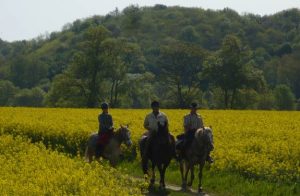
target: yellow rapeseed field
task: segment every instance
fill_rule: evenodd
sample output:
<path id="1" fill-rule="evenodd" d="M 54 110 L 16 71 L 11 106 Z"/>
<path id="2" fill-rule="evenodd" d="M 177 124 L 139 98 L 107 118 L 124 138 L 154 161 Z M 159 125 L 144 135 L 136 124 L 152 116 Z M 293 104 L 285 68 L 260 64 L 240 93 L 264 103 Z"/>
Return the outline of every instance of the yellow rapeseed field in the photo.
<path id="1" fill-rule="evenodd" d="M 34 145 L 19 136 L 14 138 L 9 135 L 2 135 L 0 138 L 0 191 L 1 195 L 87 195 L 142 195 L 141 190 L 142 184 L 131 178 L 120 173 L 107 165 L 84 163 L 81 159 L 75 158 L 71 158 L 56 151 L 48 151 L 43 144 Z"/>
<path id="2" fill-rule="evenodd" d="M 204 110 L 200 112 L 204 120 L 206 126 L 212 126 L 214 134 L 215 148 L 213 155 L 216 161 L 212 168 L 216 170 L 223 170 L 237 172 L 250 177 L 266 179 L 271 181 L 288 182 L 300 182 L 300 112 L 255 111 L 212 111 Z M 85 142 L 89 134 L 97 130 L 98 125 L 97 116 L 100 110 L 92 109 L 48 109 L 26 108 L 0 108 L 0 128 L 2 133 L 7 133 L 15 135 L 24 135 L 30 138 L 34 141 L 40 141 L 54 145 L 60 145 L 68 151 L 74 153 L 78 152 L 84 148 Z M 143 121 L 145 116 L 150 110 L 117 109 L 109 110 L 113 116 L 115 127 L 117 127 L 121 124 L 130 124 L 133 139 L 136 143 L 143 132 Z M 166 113 L 169 119 L 171 133 L 175 135 L 182 132 L 182 119 L 187 110 L 161 110 Z"/>

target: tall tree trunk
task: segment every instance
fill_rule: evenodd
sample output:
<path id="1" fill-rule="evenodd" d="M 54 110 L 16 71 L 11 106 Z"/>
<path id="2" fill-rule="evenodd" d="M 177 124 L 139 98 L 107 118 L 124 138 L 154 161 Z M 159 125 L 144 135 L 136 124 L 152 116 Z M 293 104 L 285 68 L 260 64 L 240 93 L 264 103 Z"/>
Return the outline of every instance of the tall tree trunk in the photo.
<path id="1" fill-rule="evenodd" d="M 111 86 L 110 95 L 110 101 L 111 107 L 115 107 L 114 106 L 113 103 L 114 105 L 113 101 L 113 97 L 115 85 L 115 80 L 113 80 L 113 82 Z"/>
<path id="2" fill-rule="evenodd" d="M 182 94 L 182 89 L 180 83 L 177 83 L 177 94 L 179 107 L 182 108 L 184 107 L 184 104 Z"/>
<path id="3" fill-rule="evenodd" d="M 97 98 L 98 92 L 96 91 L 98 91 L 96 82 L 97 72 L 97 67 L 99 66 L 95 66 L 94 71 L 92 75 L 92 79 L 89 85 L 89 89 L 90 91 L 87 102 L 87 107 L 92 108 L 96 107 L 97 105 Z"/>
<path id="4" fill-rule="evenodd" d="M 224 89 L 224 95 L 225 107 L 227 110 L 228 106 L 228 90 L 226 89 Z"/>
<path id="5" fill-rule="evenodd" d="M 114 107 L 117 107 L 118 97 L 118 87 L 119 83 L 120 82 L 116 81 L 115 88 L 114 101 Z"/>
<path id="6" fill-rule="evenodd" d="M 232 93 L 231 102 L 231 109 L 232 109 L 234 104 L 236 93 L 236 89 L 234 89 Z"/>

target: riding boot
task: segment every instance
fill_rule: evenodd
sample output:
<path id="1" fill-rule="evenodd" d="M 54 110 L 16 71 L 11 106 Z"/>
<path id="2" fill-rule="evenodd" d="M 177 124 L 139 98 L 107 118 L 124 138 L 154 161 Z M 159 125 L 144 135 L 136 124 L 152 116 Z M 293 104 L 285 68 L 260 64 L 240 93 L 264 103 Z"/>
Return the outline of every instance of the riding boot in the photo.
<path id="1" fill-rule="evenodd" d="M 185 134 L 184 141 L 184 150 L 187 150 L 191 145 L 194 139 L 194 134 L 195 136 L 196 129 L 190 129 L 192 130 L 188 130 Z"/>
<path id="2" fill-rule="evenodd" d="M 97 144 L 96 148 L 95 153 L 96 158 L 98 158 L 103 154 L 104 146 L 101 144 Z"/>

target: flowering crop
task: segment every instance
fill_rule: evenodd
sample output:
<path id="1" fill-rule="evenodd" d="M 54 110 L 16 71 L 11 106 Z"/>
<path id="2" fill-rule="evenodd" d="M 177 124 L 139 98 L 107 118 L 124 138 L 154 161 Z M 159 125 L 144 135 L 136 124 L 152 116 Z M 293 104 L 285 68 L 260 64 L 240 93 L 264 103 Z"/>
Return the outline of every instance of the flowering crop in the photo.
<path id="1" fill-rule="evenodd" d="M 93 164 L 84 163 L 81 159 L 75 158 L 71 158 L 56 151 L 48 151 L 43 144 L 35 145 L 18 136 L 14 138 L 12 136 L 2 135 L 0 138 L 0 188 L 1 195 L 141 195 L 141 183 L 128 176 L 122 174 L 107 165 Z"/>
<path id="2" fill-rule="evenodd" d="M 216 161 L 212 169 L 237 172 L 249 177 L 266 179 L 271 181 L 296 182 L 300 182 L 300 112 L 255 111 L 210 111 L 204 110 L 200 112 L 204 120 L 206 126 L 211 125 L 214 133 L 215 149 L 212 155 Z M 42 141 L 47 144 L 56 145 L 61 145 L 66 151 L 75 153 L 83 149 L 86 141 L 89 134 L 97 130 L 98 125 L 97 116 L 100 111 L 95 109 L 56 109 L 16 108 L 0 108 L 0 129 L 2 129 L 2 133 L 7 133 L 15 135 L 24 135 L 30 138 L 34 141 Z M 130 124 L 133 139 L 136 143 L 144 131 L 143 126 L 143 121 L 145 116 L 150 110 L 117 109 L 109 110 L 113 116 L 115 127 L 117 127 L 121 124 Z M 188 112 L 185 110 L 161 110 L 166 113 L 169 119 L 171 133 L 175 135 L 181 133 L 183 129 L 182 123 L 183 115 Z"/>

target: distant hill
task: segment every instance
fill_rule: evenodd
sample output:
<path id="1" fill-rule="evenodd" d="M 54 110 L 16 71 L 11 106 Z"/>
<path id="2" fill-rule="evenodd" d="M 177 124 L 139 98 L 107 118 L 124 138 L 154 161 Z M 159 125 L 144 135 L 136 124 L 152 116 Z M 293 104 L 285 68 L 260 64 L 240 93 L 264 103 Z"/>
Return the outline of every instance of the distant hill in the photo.
<path id="1" fill-rule="evenodd" d="M 55 76 L 63 72 L 69 65 L 75 53 L 82 50 L 82 43 L 85 39 L 84 34 L 90 27 L 102 25 L 110 31 L 113 37 L 123 37 L 129 42 L 135 43 L 140 47 L 143 58 L 143 64 L 131 68 L 130 74 L 141 74 L 148 72 L 157 75 L 162 71 L 157 62 L 161 47 L 165 46 L 174 41 L 178 41 L 199 46 L 209 53 L 213 53 L 221 48 L 223 38 L 227 35 L 234 35 L 239 38 L 243 46 L 251 51 L 253 63 L 258 70 L 262 70 L 269 89 L 273 89 L 278 85 L 283 84 L 288 86 L 296 97 L 300 98 L 300 51 L 300 9 L 294 9 L 287 10 L 268 16 L 262 16 L 250 14 L 240 15 L 235 11 L 227 8 L 219 11 L 207 10 L 197 8 L 169 7 L 162 5 L 157 5 L 153 7 L 142 7 L 130 6 L 121 11 L 115 10 L 104 16 L 95 16 L 81 20 L 77 20 L 64 26 L 60 32 L 53 32 L 48 35 L 31 40 L 8 42 L 0 40 L 0 80 L 10 80 L 16 88 L 22 89 L 39 87 L 47 94 Z M 203 92 L 207 90 L 207 85 L 200 88 Z M 154 92 L 156 97 L 160 98 L 159 93 Z"/>

